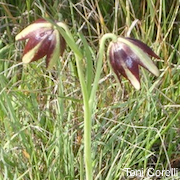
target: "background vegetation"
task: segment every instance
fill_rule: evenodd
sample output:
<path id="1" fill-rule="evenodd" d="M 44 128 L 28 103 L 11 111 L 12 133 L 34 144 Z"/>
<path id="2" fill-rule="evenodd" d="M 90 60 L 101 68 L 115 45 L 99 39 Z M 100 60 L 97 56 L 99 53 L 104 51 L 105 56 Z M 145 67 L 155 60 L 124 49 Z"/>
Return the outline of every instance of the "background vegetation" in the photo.
<path id="1" fill-rule="evenodd" d="M 43 60 L 22 66 L 21 60 L 24 43 L 15 42 L 14 38 L 17 33 L 29 24 L 38 18 L 47 15 L 52 19 L 61 20 L 66 22 L 83 52 L 82 40 L 77 36 L 77 32 L 82 32 L 89 43 L 93 64 L 96 64 L 99 41 L 103 34 L 111 32 L 125 37 L 130 31 L 131 25 L 137 20 L 135 26 L 132 30 L 130 36 L 139 39 L 149 45 L 162 59 L 155 61 L 161 73 L 160 77 L 156 78 L 145 70 L 141 69 L 141 90 L 137 91 L 123 78 L 121 87 L 111 72 L 105 55 L 102 74 L 97 95 L 97 107 L 94 119 L 92 119 L 92 154 L 94 179 L 103 180 L 128 179 L 124 168 L 141 169 L 145 170 L 151 167 L 155 169 L 169 169 L 170 165 L 174 167 L 180 167 L 179 153 L 180 147 L 180 97 L 180 39 L 179 32 L 180 18 L 179 1 L 159 0 L 108 0 L 84 0 L 79 1 L 71 0 L 29 0 L 25 1 L 13 0 L 1 0 L 0 5 L 0 179 L 36 180 L 47 179 L 63 179 L 72 180 L 84 177 L 83 153 L 83 108 L 82 97 L 73 52 L 67 47 L 66 52 L 56 68 L 51 72 L 47 71 Z M 88 68 L 84 62 L 84 71 L 86 72 Z"/>

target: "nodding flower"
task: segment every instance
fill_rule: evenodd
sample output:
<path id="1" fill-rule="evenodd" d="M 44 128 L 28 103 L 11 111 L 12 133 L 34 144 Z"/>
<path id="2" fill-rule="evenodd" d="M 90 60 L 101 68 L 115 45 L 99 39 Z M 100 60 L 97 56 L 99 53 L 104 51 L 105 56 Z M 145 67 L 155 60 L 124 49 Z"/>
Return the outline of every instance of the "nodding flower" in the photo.
<path id="1" fill-rule="evenodd" d="M 33 23 L 21 31 L 15 38 L 18 42 L 20 40 L 24 40 L 28 39 L 27 43 L 25 46 L 22 59 L 23 63 L 28 63 L 39 60 L 45 56 L 46 56 L 46 68 L 51 69 L 55 63 L 63 53 L 65 49 L 66 45 L 65 41 L 56 28 L 49 22 L 42 18 L 37 20 Z M 56 22 L 57 24 L 58 26 L 58 22 Z"/>
<path id="2" fill-rule="evenodd" d="M 120 75 L 124 76 L 125 78 L 129 80 L 132 85 L 138 90 L 140 89 L 140 84 L 139 69 L 139 65 L 143 67 L 156 76 L 159 76 L 159 71 L 156 66 L 151 59 L 150 56 L 154 57 L 159 59 L 159 57 L 152 51 L 150 47 L 138 40 L 131 38 L 125 38 L 119 37 L 116 42 L 111 42 L 108 48 L 108 53 L 110 64 L 111 65 L 114 72 L 119 80 L 120 82 Z"/>

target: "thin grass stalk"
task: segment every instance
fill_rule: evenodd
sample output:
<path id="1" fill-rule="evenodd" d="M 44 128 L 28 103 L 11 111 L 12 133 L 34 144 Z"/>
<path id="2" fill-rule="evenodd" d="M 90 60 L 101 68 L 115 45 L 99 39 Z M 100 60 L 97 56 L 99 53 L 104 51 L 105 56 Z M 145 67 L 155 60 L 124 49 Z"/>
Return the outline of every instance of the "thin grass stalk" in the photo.
<path id="1" fill-rule="evenodd" d="M 161 136 L 165 134 L 169 129 L 175 121 L 176 119 L 177 121 L 177 119 L 180 115 L 180 109 L 174 117 L 169 123 L 166 127 L 167 128 L 164 128 L 161 132 L 156 134 L 156 135 L 153 139 L 149 144 L 148 149 L 150 149 L 153 145 L 159 138 Z"/>

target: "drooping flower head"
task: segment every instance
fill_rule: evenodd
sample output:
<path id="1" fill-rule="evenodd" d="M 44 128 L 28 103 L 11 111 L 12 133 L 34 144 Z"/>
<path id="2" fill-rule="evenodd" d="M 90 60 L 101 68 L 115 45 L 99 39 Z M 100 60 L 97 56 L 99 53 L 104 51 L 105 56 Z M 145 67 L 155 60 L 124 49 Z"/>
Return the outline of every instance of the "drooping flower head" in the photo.
<path id="1" fill-rule="evenodd" d="M 159 71 L 149 56 L 151 56 L 159 59 L 159 57 L 145 44 L 138 40 L 131 38 L 125 38 L 119 37 L 116 42 L 111 42 L 108 49 L 108 53 L 111 66 L 116 75 L 120 82 L 120 75 L 121 75 L 128 79 L 131 83 L 136 89 L 140 89 L 139 66 L 138 68 L 139 65 L 145 68 L 150 72 L 156 76 L 160 75 L 159 74 Z"/>
<path id="2" fill-rule="evenodd" d="M 54 64 L 59 58 L 59 56 L 63 54 L 66 45 L 64 40 L 62 36 L 61 36 L 56 28 L 50 23 L 44 19 L 39 19 L 27 27 L 18 34 L 15 39 L 18 40 L 24 40 L 28 39 L 28 41 L 25 47 L 22 60 L 24 63 L 28 63 L 39 60 L 45 56 L 46 56 L 46 68 L 51 69 Z"/>

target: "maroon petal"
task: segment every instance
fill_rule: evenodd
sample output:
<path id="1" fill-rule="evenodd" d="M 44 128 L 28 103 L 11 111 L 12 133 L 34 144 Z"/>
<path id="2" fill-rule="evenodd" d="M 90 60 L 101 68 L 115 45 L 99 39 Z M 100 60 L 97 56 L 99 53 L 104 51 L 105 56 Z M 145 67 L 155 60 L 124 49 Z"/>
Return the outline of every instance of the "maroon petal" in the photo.
<path id="1" fill-rule="evenodd" d="M 109 52 L 109 58 L 111 66 L 114 71 L 114 72 L 116 75 L 119 81 L 121 81 L 120 77 L 121 73 L 120 75 L 119 70 L 117 64 L 117 60 L 115 58 L 114 53 L 114 49 L 115 43 L 111 43 L 110 45 Z M 125 71 L 123 69 L 120 71 Z"/>
<path id="2" fill-rule="evenodd" d="M 131 38 L 127 37 L 124 39 L 127 39 L 132 43 L 139 47 L 140 48 L 146 53 L 149 55 L 158 59 L 160 59 L 160 57 L 153 52 L 151 48 L 144 43 L 136 39 Z"/>
<path id="3" fill-rule="evenodd" d="M 33 38 L 33 37 L 28 40 L 28 42 L 25 47 L 23 55 L 23 62 L 30 62 L 38 60 L 46 55 L 47 55 L 48 50 L 50 45 L 51 40 L 52 30 L 48 30 L 50 31 L 47 31 L 39 35 L 39 34 Z"/>
<path id="4" fill-rule="evenodd" d="M 159 76 L 159 71 L 155 65 L 154 63 L 149 56 L 150 55 L 146 52 L 136 44 L 137 43 L 137 41 L 132 41 L 127 38 L 118 38 L 118 42 L 120 43 L 124 43 L 126 46 L 130 48 L 132 52 L 131 55 L 138 63 L 139 64 L 145 68 L 150 72 L 156 76 Z M 135 44 L 134 42 L 135 42 L 136 42 Z"/>
<path id="5" fill-rule="evenodd" d="M 149 69 L 145 66 L 144 65 L 142 62 L 134 52 L 126 45 L 122 43 L 120 44 L 123 44 L 123 48 L 125 52 L 127 57 L 125 61 L 126 64 L 129 69 L 131 69 L 135 68 L 136 69 L 135 72 L 136 71 L 138 71 L 138 75 L 139 74 L 139 70 L 137 67 L 137 70 L 136 67 L 136 65 L 134 66 L 133 63 L 138 65 L 139 65 L 143 67 L 149 71 Z M 138 79 L 139 77 L 134 74 Z M 133 72 L 134 70 L 132 70 Z"/>
<path id="6" fill-rule="evenodd" d="M 52 34 L 51 36 L 51 40 L 47 54 L 46 61 L 46 68 L 51 69 L 55 63 L 58 59 L 60 55 L 60 35 L 57 29 L 55 29 Z"/>
<path id="7" fill-rule="evenodd" d="M 121 43 L 117 42 L 119 43 L 113 43 L 110 49 L 110 63 L 113 69 L 119 80 L 120 80 L 120 75 L 122 75 L 129 80 L 136 89 L 139 89 L 140 87 L 140 82 L 138 64 L 136 60 L 136 56 L 131 55 L 129 49 L 126 44 Z"/>
<path id="8" fill-rule="evenodd" d="M 46 68 L 48 68 L 51 58 L 50 58 L 53 54 L 54 50 L 56 46 L 56 41 L 57 41 L 55 37 L 56 36 L 52 36 L 52 39 L 49 45 L 49 48 L 47 52 L 46 63 Z"/>

